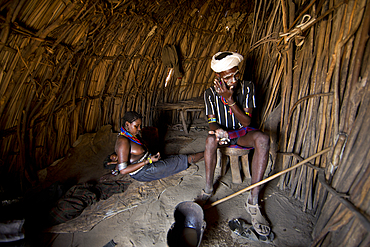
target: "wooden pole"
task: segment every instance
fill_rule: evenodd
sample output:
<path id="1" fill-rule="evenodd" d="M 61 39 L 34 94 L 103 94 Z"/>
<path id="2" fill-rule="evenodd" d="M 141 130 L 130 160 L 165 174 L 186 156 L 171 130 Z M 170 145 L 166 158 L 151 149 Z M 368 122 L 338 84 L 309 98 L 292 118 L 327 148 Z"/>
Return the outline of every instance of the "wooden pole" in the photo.
<path id="1" fill-rule="evenodd" d="M 284 170 L 265 179 L 261 181 L 247 187 L 233 194 L 214 202 L 208 205 L 205 205 L 204 209 L 207 209 L 217 205 L 232 198 L 249 190 L 256 187 L 261 185 L 280 176 L 281 175 L 286 173 L 292 170 L 313 159 L 329 151 L 330 151 L 331 147 L 329 147 L 317 153 L 302 161 L 291 167 Z"/>

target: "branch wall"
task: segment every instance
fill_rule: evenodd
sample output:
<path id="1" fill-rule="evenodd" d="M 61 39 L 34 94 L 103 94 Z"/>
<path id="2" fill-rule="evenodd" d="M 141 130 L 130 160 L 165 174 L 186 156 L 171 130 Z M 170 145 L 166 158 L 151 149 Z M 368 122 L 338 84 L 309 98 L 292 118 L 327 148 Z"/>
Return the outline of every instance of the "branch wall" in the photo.
<path id="1" fill-rule="evenodd" d="M 229 1 L 207 0 L 183 1 L 80 1 L 16 0 L 0 2 L 0 20 L 2 27 L 0 35 L 0 134 L 1 170 L 2 190 L 19 193 L 37 184 L 37 172 L 64 156 L 81 134 L 98 131 L 103 125 L 112 125 L 114 131 L 118 131 L 121 117 L 126 111 L 135 110 L 144 115 L 144 125 L 149 126 L 157 124 L 161 113 L 154 108 L 159 103 L 174 103 L 184 100 L 203 97 L 203 91 L 213 83 L 214 75 L 210 67 L 211 56 L 221 50 L 237 51 L 245 57 L 241 67 L 245 79 L 255 81 L 257 92 L 256 124 L 271 136 L 271 155 L 275 163 L 275 171 L 283 170 L 330 146 L 331 151 L 312 162 L 282 176 L 278 186 L 303 203 L 303 210 L 313 210 L 318 218 L 313 234 L 314 245 L 325 246 L 339 244 L 350 246 L 365 246 L 370 243 L 368 220 L 370 199 L 368 195 L 369 151 L 370 137 L 367 123 L 370 117 L 368 109 L 370 96 L 368 78 L 370 70 L 368 38 L 370 21 L 369 1 L 306 1 L 302 0 L 258 1 Z M 170 65 L 164 60 L 165 49 L 171 49 Z M 178 115 L 174 109 L 168 123 L 178 122 Z M 343 194 L 353 207 L 345 206 L 341 200 Z M 330 185 L 338 194 L 330 193 L 323 183 Z"/>

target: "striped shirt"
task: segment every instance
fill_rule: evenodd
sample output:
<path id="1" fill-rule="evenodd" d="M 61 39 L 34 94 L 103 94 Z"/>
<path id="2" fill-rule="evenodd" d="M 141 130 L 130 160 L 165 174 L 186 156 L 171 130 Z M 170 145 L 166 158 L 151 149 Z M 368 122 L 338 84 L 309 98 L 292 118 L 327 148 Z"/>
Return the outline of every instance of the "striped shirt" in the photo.
<path id="1" fill-rule="evenodd" d="M 215 90 L 214 86 L 213 86 L 205 90 L 204 97 L 206 109 L 206 115 L 215 115 L 217 120 L 218 124 L 228 130 L 234 129 L 238 129 L 243 127 L 232 111 L 229 110 L 229 106 L 223 103 L 222 98 Z M 243 109 L 246 108 L 255 108 L 255 95 L 254 84 L 249 81 L 242 81 L 234 94 L 234 99 L 237 105 Z"/>

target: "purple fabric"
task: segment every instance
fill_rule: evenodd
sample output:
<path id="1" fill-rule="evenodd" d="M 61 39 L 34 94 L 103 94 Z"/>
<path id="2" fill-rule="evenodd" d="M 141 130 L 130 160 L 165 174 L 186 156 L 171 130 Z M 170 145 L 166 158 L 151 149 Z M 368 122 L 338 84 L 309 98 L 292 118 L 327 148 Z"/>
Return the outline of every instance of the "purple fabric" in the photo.
<path id="1" fill-rule="evenodd" d="M 228 130 L 229 139 L 233 139 L 241 137 L 247 134 L 248 132 L 258 130 L 258 129 L 251 127 L 245 127 L 235 130 Z M 237 145 L 231 145 L 228 147 L 235 148 L 244 149 L 246 150 L 253 149 L 253 147 L 244 147 Z"/>

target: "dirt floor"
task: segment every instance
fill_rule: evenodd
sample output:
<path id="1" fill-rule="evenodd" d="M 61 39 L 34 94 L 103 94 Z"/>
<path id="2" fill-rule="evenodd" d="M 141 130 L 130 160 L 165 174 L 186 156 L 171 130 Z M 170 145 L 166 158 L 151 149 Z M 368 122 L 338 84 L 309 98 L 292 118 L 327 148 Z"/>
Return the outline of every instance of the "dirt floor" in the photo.
<path id="1" fill-rule="evenodd" d="M 133 182 L 130 186 L 130 190 L 87 207 L 83 214 L 74 221 L 74 228 L 69 223 L 54 227 L 49 232 L 26 234 L 26 238 L 33 238 L 32 242 L 38 241 L 41 246 L 56 246 L 103 247 L 112 240 L 119 246 L 167 246 L 167 234 L 174 221 L 174 208 L 181 202 L 194 200 L 204 186 L 205 182 L 205 176 L 204 161 L 201 161 L 174 177 L 153 183 L 143 183 Z M 201 246 L 296 246 L 310 246 L 312 241 L 311 234 L 314 218 L 311 214 L 302 211 L 302 203 L 288 197 L 286 192 L 279 190 L 276 185 L 278 181 L 276 179 L 271 181 L 263 188 L 262 205 L 271 224 L 275 237 L 272 243 L 257 242 L 249 240 L 237 235 L 229 229 L 228 222 L 237 217 L 250 223 L 250 217 L 244 208 L 244 204 L 248 196 L 246 192 L 209 209 L 203 211 L 206 224 Z M 56 162 L 49 168 L 39 172 L 39 176 L 43 188 L 57 184 L 65 184 L 84 183 L 90 181 L 97 181 L 109 171 L 104 169 L 102 163 L 105 157 L 114 150 L 114 144 L 117 134 L 112 132 L 110 126 L 106 126 L 96 134 L 86 134 L 79 139 L 66 157 Z M 166 134 L 164 152 L 168 154 L 185 154 L 203 151 L 208 129 L 206 121 L 201 120 L 191 125 L 189 136 L 185 135 L 180 125 L 170 126 Z M 232 194 L 250 185 L 250 181 L 245 178 L 242 184 L 232 184 L 231 179 L 231 173 L 229 169 L 225 175 L 219 179 L 217 191 L 210 201 L 215 201 Z M 103 209 L 107 204 L 111 204 L 122 202 L 121 210 L 110 211 L 109 218 Z M 141 195 L 148 187 L 151 192 L 155 188 L 155 192 L 146 197 Z M 129 176 L 117 178 L 130 180 Z M 29 227 L 35 222 L 28 222 Z M 135 195 L 140 195 L 139 201 Z"/>

